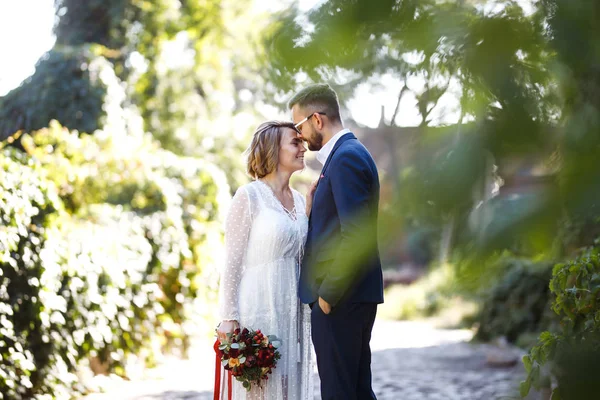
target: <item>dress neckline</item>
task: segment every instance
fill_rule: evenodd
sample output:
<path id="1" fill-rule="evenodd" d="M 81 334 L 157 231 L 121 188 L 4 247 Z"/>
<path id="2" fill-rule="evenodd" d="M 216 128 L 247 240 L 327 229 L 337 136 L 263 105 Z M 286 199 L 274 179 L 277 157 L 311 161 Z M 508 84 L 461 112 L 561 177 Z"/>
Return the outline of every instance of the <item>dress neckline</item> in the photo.
<path id="1" fill-rule="evenodd" d="M 267 187 L 268 191 L 270 192 L 274 199 L 289 218 L 295 221 L 297 220 L 296 201 L 293 189 L 290 188 L 292 195 L 293 207 L 292 205 L 291 211 L 287 209 L 282 202 L 275 194 L 273 190 L 270 185 L 263 181 L 257 178 L 257 182 L 259 182 L 263 185 Z"/>

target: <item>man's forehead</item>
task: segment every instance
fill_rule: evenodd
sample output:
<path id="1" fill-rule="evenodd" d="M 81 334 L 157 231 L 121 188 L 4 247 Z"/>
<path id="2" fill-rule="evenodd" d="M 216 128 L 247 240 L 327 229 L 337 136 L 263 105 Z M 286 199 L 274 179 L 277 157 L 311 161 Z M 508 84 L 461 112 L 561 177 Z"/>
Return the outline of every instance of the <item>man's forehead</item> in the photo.
<path id="1" fill-rule="evenodd" d="M 291 109 L 292 114 L 300 114 L 305 111 L 303 107 L 298 104 L 295 104 Z"/>

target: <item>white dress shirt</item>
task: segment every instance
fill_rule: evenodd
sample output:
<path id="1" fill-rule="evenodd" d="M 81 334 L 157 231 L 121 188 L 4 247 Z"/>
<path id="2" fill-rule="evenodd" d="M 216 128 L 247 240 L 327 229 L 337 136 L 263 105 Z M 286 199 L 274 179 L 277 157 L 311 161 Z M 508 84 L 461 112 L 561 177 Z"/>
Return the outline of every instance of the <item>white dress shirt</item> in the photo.
<path id="1" fill-rule="evenodd" d="M 324 166 L 326 162 L 337 141 L 344 135 L 351 132 L 349 129 L 343 129 L 335 134 L 318 152 L 316 156 L 317 160 Z"/>

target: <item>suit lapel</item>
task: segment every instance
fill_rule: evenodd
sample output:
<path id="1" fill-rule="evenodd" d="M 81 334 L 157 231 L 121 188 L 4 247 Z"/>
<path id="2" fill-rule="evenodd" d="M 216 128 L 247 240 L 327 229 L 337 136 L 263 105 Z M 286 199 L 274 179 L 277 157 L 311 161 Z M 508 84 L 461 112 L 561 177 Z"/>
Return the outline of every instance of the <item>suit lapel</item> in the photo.
<path id="1" fill-rule="evenodd" d="M 333 154 L 339 149 L 342 144 L 348 140 L 355 139 L 356 139 L 356 136 L 351 132 L 344 135 L 337 141 L 328 157 L 325 164 L 322 169 L 321 174 L 322 175 L 324 175 L 330 162 L 333 157 Z"/>
<path id="2" fill-rule="evenodd" d="M 344 135 L 337 141 L 327 159 L 321 171 L 321 177 L 325 176 L 328 167 L 330 162 L 333 157 L 334 153 L 340 148 L 342 144 L 349 140 L 356 140 L 356 136 L 351 132 Z M 312 254 L 313 250 L 312 248 L 313 246 L 312 239 L 313 241 L 312 229 L 313 221 L 312 214 L 312 210 L 309 216 L 308 235 L 309 236 L 306 245 L 307 254 Z M 319 193 L 320 193 L 318 189 L 319 183 L 317 183 L 317 189 L 314 195 L 313 207 L 317 202 L 317 198 Z M 306 257 L 305 260 L 309 260 L 309 257 Z"/>
<path id="3" fill-rule="evenodd" d="M 352 139 L 356 139 L 356 137 L 351 131 L 341 137 L 336 143 L 333 148 L 326 161 L 326 162 L 321 171 L 321 176 L 324 176 L 327 168 L 335 152 L 345 142 Z M 312 209 L 309 218 L 309 231 L 313 230 L 312 229 Z M 315 196 L 318 194 L 315 192 Z M 317 187 L 318 189 L 318 182 Z M 314 201 L 313 204 L 314 206 Z"/>

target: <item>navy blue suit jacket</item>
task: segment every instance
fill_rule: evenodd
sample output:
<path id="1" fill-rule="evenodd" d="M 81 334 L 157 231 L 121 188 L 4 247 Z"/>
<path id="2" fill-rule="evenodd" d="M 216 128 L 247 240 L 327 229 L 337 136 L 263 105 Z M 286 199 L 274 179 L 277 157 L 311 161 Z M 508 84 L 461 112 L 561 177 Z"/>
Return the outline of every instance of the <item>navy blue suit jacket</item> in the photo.
<path id="1" fill-rule="evenodd" d="M 351 132 L 344 135 L 337 141 L 324 166 L 314 196 L 299 284 L 299 296 L 302 302 L 309 304 L 321 297 L 334 307 L 341 302 L 383 303 L 383 283 L 381 265 L 378 249 L 377 226 L 379 195 L 379 180 L 376 166 L 369 152 Z"/>

